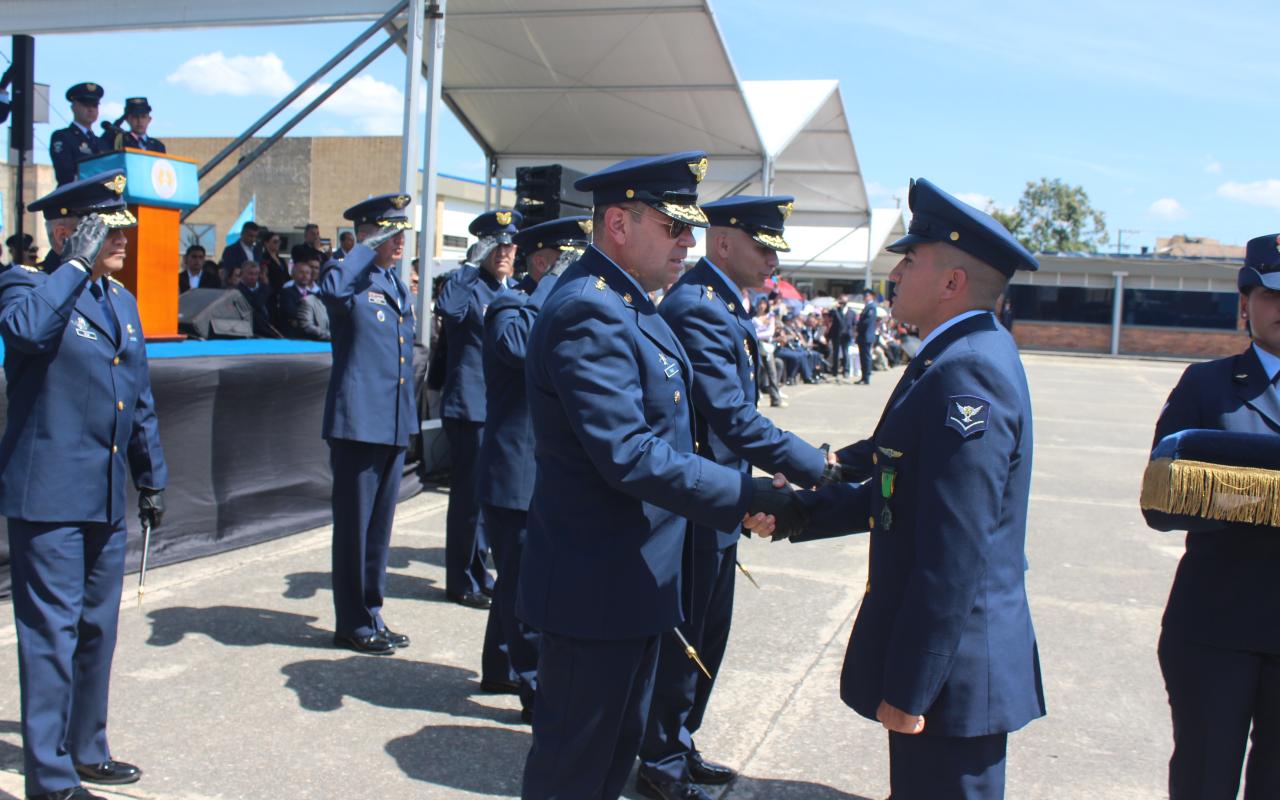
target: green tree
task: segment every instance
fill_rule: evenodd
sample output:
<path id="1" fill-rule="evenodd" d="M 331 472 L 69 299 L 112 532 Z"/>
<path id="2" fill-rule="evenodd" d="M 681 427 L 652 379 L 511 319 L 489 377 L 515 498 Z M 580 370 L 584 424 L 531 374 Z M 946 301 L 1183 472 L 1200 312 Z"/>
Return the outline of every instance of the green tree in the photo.
<path id="1" fill-rule="evenodd" d="M 1094 209 L 1083 187 L 1071 186 L 1060 179 L 1041 178 L 1039 182 L 1028 182 L 1016 208 L 1008 211 L 992 207 L 988 211 L 1032 252 L 1056 251 L 1061 252 L 1095 251 L 1108 242 L 1104 212 Z"/>

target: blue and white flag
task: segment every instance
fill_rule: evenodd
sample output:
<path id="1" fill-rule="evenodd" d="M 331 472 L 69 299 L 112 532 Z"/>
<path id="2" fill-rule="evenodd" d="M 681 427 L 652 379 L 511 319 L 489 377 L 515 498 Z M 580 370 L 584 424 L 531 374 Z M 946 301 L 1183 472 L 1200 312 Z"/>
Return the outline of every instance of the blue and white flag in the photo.
<path id="1" fill-rule="evenodd" d="M 229 246 L 238 242 L 243 225 L 247 222 L 255 221 L 256 211 L 256 194 L 255 194 L 238 217 L 233 223 L 226 237 L 226 245 Z"/>

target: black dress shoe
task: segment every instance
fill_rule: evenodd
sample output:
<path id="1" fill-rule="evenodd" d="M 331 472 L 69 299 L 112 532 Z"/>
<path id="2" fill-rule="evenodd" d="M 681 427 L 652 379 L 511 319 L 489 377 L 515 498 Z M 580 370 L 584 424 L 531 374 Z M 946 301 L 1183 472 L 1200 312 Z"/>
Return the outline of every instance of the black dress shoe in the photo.
<path id="1" fill-rule="evenodd" d="M 133 783 L 139 780 L 141 776 L 141 771 L 137 766 L 116 760 L 110 760 L 101 763 L 88 765 L 80 764 L 75 764 L 75 770 L 82 780 L 105 785 L 120 785 Z"/>
<path id="2" fill-rule="evenodd" d="M 517 683 L 507 680 L 482 679 L 480 686 L 481 690 L 487 693 L 494 694 L 502 694 L 519 695 L 519 686 Z"/>
<path id="3" fill-rule="evenodd" d="M 51 792 L 28 795 L 28 800 L 107 800 L 101 796 L 93 794 L 82 786 L 77 786 Z"/>
<path id="4" fill-rule="evenodd" d="M 637 791 L 643 796 L 655 800 L 712 800 L 711 796 L 696 784 L 683 781 L 675 781 L 662 778 L 651 778 L 644 774 L 638 774 L 636 782 Z"/>
<path id="5" fill-rule="evenodd" d="M 381 636 L 395 648 L 403 648 L 408 647 L 410 643 L 410 639 L 408 635 L 397 633 L 385 627 L 377 632 Z"/>
<path id="6" fill-rule="evenodd" d="M 730 782 L 737 777 L 737 772 L 727 766 L 705 761 L 699 751 L 695 750 L 687 757 L 687 766 L 691 779 L 694 783 L 710 785 L 722 785 Z"/>
<path id="7" fill-rule="evenodd" d="M 334 645 L 361 653 L 373 655 L 390 655 L 394 653 L 396 647 L 379 633 L 375 633 L 367 636 L 359 636 L 344 634 L 334 634 Z"/>
<path id="8" fill-rule="evenodd" d="M 457 604 L 473 608 L 482 609 L 489 609 L 493 603 L 490 598 L 481 593 L 471 592 L 459 593 L 448 593 L 447 598 Z"/>

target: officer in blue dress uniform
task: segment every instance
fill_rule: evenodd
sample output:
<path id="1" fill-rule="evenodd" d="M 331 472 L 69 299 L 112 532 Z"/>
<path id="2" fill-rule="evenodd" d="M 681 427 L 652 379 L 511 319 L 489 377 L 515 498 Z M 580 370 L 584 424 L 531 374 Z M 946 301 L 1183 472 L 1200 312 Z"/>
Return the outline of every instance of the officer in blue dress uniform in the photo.
<path id="1" fill-rule="evenodd" d="M 1166 607 L 1158 651 L 1172 714 L 1174 749 L 1169 768 L 1170 799 L 1236 798 L 1251 725 L 1254 737 L 1245 774 L 1245 799 L 1280 797 L 1280 601 L 1275 584 L 1280 571 L 1280 538 L 1271 526 L 1206 521 L 1194 526 L 1176 525 L 1152 512 L 1144 512 L 1153 528 L 1187 530 L 1186 551 L 1179 564 Z M 1155 442 L 1184 429 L 1208 429 L 1280 436 L 1280 236 L 1272 233 L 1247 242 L 1245 263 L 1238 276 L 1240 309 L 1253 342 L 1239 355 L 1189 366 L 1168 398 L 1155 427 Z"/>
<path id="2" fill-rule="evenodd" d="M 531 721 L 536 683 L 538 633 L 518 620 L 515 611 L 520 562 L 526 537 L 527 513 L 533 486 L 533 433 L 530 423 L 524 373 L 528 337 L 541 303 L 554 285 L 558 272 L 573 262 L 589 242 L 590 217 L 569 217 L 532 226 L 516 234 L 513 242 L 524 255 L 527 273 L 514 290 L 498 294 L 485 314 L 483 356 L 486 397 L 486 420 L 476 470 L 484 527 L 493 552 L 497 574 L 489 620 L 490 630 L 495 630 L 506 647 L 516 691 L 521 699 L 523 720 Z M 490 636 L 486 636 L 485 650 L 491 650 Z M 496 657 L 490 652 L 485 655 L 486 662 Z"/>
<path id="3" fill-rule="evenodd" d="M 776 269 L 779 253 L 790 249 L 782 235 L 795 198 L 739 196 L 702 205 L 710 223 L 705 256 L 669 290 L 658 310 L 688 354 L 695 378 L 691 389 L 700 456 L 748 475 L 753 464 L 772 472 L 781 472 L 808 486 L 822 479 L 827 460 L 822 451 L 781 430 L 756 411 L 759 348 L 745 291 L 760 291 Z M 685 654 L 683 643 L 672 633 L 663 638 L 651 712 L 640 754 L 642 762 L 636 784 L 643 795 L 658 798 L 704 798 L 709 796 L 689 783 L 722 784 L 732 780 L 736 772 L 703 759 L 692 741 L 693 734 L 699 729 L 728 639 L 733 603 L 739 525 L 718 529 L 702 525 L 693 525 L 694 551 L 691 612 L 680 631 L 698 651 L 712 678 L 708 679 Z"/>
<path id="4" fill-rule="evenodd" d="M 328 310 L 331 322 L 333 362 L 323 417 L 323 436 L 329 444 L 333 483 L 333 527 L 332 572 L 336 623 L 334 644 L 363 653 L 385 656 L 410 643 L 407 635 L 391 631 L 382 616 L 389 542 L 409 437 L 419 432 L 412 376 L 412 353 L 415 325 L 411 294 L 394 269 L 403 253 L 404 231 L 412 226 L 405 210 L 411 198 L 400 193 L 373 197 L 346 210 L 343 216 L 354 223 L 359 244 L 345 260 L 330 263 L 316 291 Z"/>
<path id="5" fill-rule="evenodd" d="M 696 456 L 691 402 L 693 370 L 684 349 L 647 294 L 677 281 L 693 239 L 690 227 L 708 224 L 697 204 L 697 185 L 708 169 L 705 152 L 689 152 L 625 161 L 577 181 L 576 189 L 593 192 L 593 244 L 557 281 L 534 323 L 527 350 L 526 377 L 536 465 L 517 599 L 517 616 L 542 634 L 533 720 L 533 741 L 524 772 L 523 798 L 618 798 L 638 752 L 649 709 L 662 634 L 688 619 L 686 566 L 692 555 L 689 519 L 719 530 L 739 525 L 748 509 L 765 508 L 781 494 L 766 483 L 761 489 L 744 473 Z"/>
<path id="6" fill-rule="evenodd" d="M 486 395 L 482 351 L 485 311 L 497 296 L 513 287 L 511 282 L 516 248 L 512 240 L 523 218 L 518 211 L 497 210 L 475 217 L 468 230 L 479 239 L 469 255 L 469 259 L 443 283 L 434 311 L 442 318 L 447 350 L 447 371 L 442 393 L 441 418 L 450 449 L 451 471 L 450 494 L 446 523 L 446 595 L 456 603 L 477 608 L 489 608 L 493 582 L 484 564 L 488 546 L 480 520 L 475 467 L 486 417 Z M 482 677 L 498 684 L 510 681 L 504 674 L 485 673 Z"/>
<path id="7" fill-rule="evenodd" d="M 160 525 L 167 474 L 149 380 L 145 347 L 136 299 L 110 275 L 123 267 L 127 245 L 125 229 L 137 224 L 122 198 L 126 177 L 117 169 L 65 185 L 28 207 L 43 212 L 64 262 L 49 274 L 22 265 L 0 274 L 0 335 L 4 340 L 8 409 L 0 456 L 0 510 L 8 519 L 14 609 L 18 638 L 25 787 L 30 798 L 93 798 L 80 781 L 114 784 L 135 782 L 141 775 L 139 768 L 112 758 L 106 732 L 110 671 L 116 636 L 127 539 L 125 481 L 128 473 L 139 491 L 140 514 L 145 524 Z"/>
<path id="8" fill-rule="evenodd" d="M 105 133 L 104 137 L 108 143 L 108 149 L 115 150 L 130 148 L 161 153 L 166 153 L 166 147 L 161 141 L 147 135 L 152 109 L 146 97 L 132 97 L 125 100 L 124 117 L 129 126 L 128 130 L 116 129 L 116 133 Z"/>
<path id="9" fill-rule="evenodd" d="M 98 120 L 99 104 L 104 94 L 102 87 L 94 83 L 80 83 L 69 88 L 65 95 L 71 106 L 74 121 L 65 128 L 53 132 L 50 138 L 50 154 L 58 186 L 77 180 L 77 164 L 81 159 L 111 151 L 108 143 L 92 131 L 92 125 Z"/>
<path id="10" fill-rule="evenodd" d="M 858 353 L 861 377 L 858 383 L 869 386 L 872 369 L 872 357 L 878 329 L 878 307 L 875 292 L 868 289 L 863 294 L 864 306 L 858 317 L 855 328 L 855 336 Z"/>
<path id="11" fill-rule="evenodd" d="M 1045 713 L 1036 642 L 1025 589 L 1025 536 L 1032 462 L 1032 416 L 1025 374 L 1013 339 L 994 319 L 995 302 L 1016 270 L 1037 270 L 1037 261 L 994 220 L 920 178 L 912 183 L 909 200 L 913 215 L 907 235 L 887 248 L 904 256 L 892 272 L 895 318 L 919 327 L 924 341 L 892 394 L 873 436 L 840 451 L 840 460 L 857 483 L 840 483 L 800 497 L 812 516 L 797 541 L 871 530 L 868 583 L 846 654 L 841 683 L 841 699 L 864 717 L 880 721 L 889 731 L 890 774 L 893 800 L 1004 797 L 1006 735 Z"/>

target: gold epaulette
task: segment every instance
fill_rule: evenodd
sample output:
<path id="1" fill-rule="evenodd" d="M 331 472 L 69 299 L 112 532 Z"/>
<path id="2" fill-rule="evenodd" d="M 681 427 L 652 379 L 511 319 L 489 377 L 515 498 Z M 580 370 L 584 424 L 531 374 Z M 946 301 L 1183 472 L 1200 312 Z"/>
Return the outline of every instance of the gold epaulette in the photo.
<path id="1" fill-rule="evenodd" d="M 1260 468 L 1228 466 L 1199 461 L 1159 458 L 1151 461 L 1145 470 L 1140 503 L 1143 509 L 1220 521 L 1280 527 L 1280 471 Z"/>

